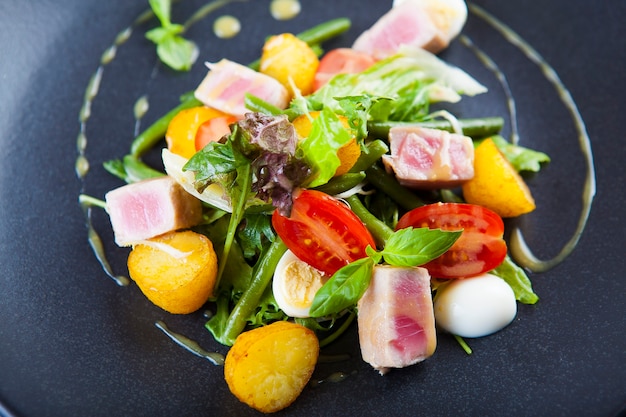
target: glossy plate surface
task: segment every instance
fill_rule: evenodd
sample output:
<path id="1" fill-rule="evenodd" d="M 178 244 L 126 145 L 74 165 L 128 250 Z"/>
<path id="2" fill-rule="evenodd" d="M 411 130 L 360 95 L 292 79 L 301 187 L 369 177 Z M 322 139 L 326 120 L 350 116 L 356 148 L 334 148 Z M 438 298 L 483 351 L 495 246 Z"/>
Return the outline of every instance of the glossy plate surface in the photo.
<path id="1" fill-rule="evenodd" d="M 23 416 L 230 416 L 259 415 L 232 397 L 223 379 L 223 370 L 177 346 L 153 324 L 159 320 L 208 349 L 226 353 L 204 329 L 203 313 L 174 317 L 151 305 L 133 284 L 122 288 L 105 275 L 88 245 L 84 217 L 77 201 L 81 189 L 98 198 L 121 183 L 103 171 L 101 162 L 125 154 L 135 131 L 133 105 L 145 94 L 151 107 L 141 121 L 143 127 L 177 104 L 179 95 L 194 88 L 206 72 L 201 63 L 225 57 L 245 63 L 257 58 L 264 36 L 278 32 L 297 32 L 334 17 L 352 17 L 352 30 L 327 46 L 346 46 L 390 6 L 391 1 L 303 1 L 303 12 L 292 20 L 278 22 L 269 15 L 269 0 L 251 0 L 227 5 L 191 28 L 187 34 L 200 44 L 200 59 L 189 74 L 174 74 L 157 64 L 153 47 L 142 36 L 154 22 L 138 25 L 110 63 L 103 66 L 101 83 L 85 127 L 90 171 L 83 185 L 75 173 L 79 117 L 88 83 L 114 39 L 146 9 L 147 1 L 7 0 L 0 5 L 0 150 L 0 414 Z M 549 272 L 530 274 L 541 301 L 533 306 L 520 305 L 514 324 L 490 337 L 468 341 L 475 353 L 468 357 L 450 336 L 441 334 L 435 356 L 421 364 L 381 376 L 360 359 L 355 327 L 324 353 L 351 353 L 350 361 L 320 365 L 313 378 L 322 379 L 339 370 L 349 375 L 346 381 L 309 388 L 282 415 L 358 415 L 613 416 L 623 410 L 626 399 L 626 290 L 624 245 L 625 169 L 623 110 L 626 106 L 626 39 L 623 35 L 626 7 L 623 2 L 601 3 L 582 1 L 509 2 L 480 0 L 472 3 L 507 25 L 536 50 L 556 72 L 574 100 L 586 126 L 594 152 L 597 192 L 586 228 L 573 254 Z M 520 144 L 549 153 L 553 161 L 529 182 L 539 209 L 516 222 L 534 253 L 543 260 L 555 256 L 573 234 L 579 218 L 587 165 L 580 148 L 574 119 L 541 69 L 474 11 L 463 34 L 492 59 L 505 76 L 516 106 Z M 441 57 L 460 66 L 490 88 L 490 92 L 451 108 L 463 117 L 499 115 L 506 117 L 505 136 L 513 132 L 504 86 L 478 58 L 470 46 L 457 40 Z M 104 212 L 93 213 L 115 272 L 125 274 L 125 250 L 115 248 Z M 232 13 L 242 21 L 242 34 L 228 41 L 217 40 L 210 29 L 214 17 Z M 183 0 L 174 7 L 173 21 L 183 21 L 204 3 L 196 0 Z"/>

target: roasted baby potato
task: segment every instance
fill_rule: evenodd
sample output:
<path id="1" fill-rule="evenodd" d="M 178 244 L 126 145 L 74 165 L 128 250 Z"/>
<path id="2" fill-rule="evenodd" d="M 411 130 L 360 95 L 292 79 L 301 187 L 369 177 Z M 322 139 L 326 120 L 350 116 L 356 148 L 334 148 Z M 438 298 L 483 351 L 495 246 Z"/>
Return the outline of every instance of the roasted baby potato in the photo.
<path id="1" fill-rule="evenodd" d="M 231 392 L 241 401 L 253 408 L 264 413 L 276 412 L 290 405 L 299 396 L 311 377 L 319 355 L 319 341 L 313 331 L 301 325 L 284 321 L 279 321 L 266 326 L 257 328 L 240 334 L 225 358 L 225 378 Z"/>
<path id="2" fill-rule="evenodd" d="M 260 72 L 273 77 L 286 87 L 293 96 L 294 92 L 290 82 L 292 82 L 302 95 L 307 95 L 313 92 L 316 71 L 319 65 L 319 60 L 316 54 L 309 45 L 292 34 L 288 33 L 282 34 L 270 37 L 266 42 L 263 48 L 260 64 Z"/>
<path id="3" fill-rule="evenodd" d="M 212 294 L 216 279 L 217 271 L 217 257 L 211 241 L 204 235 L 191 231 L 180 231 L 165 234 L 134 246 L 128 258 L 128 267 L 130 276 L 148 299 L 158 306 L 171 313 L 178 314 L 186 314 L 198 310 L 208 299 Z"/>

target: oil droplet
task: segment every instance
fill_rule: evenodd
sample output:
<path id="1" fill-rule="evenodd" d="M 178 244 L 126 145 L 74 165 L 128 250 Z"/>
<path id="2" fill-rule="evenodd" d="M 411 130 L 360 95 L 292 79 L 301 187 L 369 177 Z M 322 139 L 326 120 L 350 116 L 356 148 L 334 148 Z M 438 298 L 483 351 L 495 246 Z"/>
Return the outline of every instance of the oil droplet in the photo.
<path id="1" fill-rule="evenodd" d="M 87 145 L 87 137 L 82 131 L 78 133 L 76 145 L 77 145 L 77 150 L 81 155 L 85 152 Z"/>
<path id="2" fill-rule="evenodd" d="M 354 375 L 358 372 L 353 371 L 349 374 L 341 371 L 337 371 L 329 375 L 328 377 L 320 379 L 313 379 L 309 382 L 309 386 L 315 388 L 327 383 L 337 383 L 345 381 L 349 377 Z"/>
<path id="3" fill-rule="evenodd" d="M 79 155 L 76 160 L 75 166 L 75 170 L 78 177 L 79 178 L 84 178 L 88 172 L 89 170 L 89 163 L 87 159 L 84 155 Z"/>
<path id="4" fill-rule="evenodd" d="M 102 65 L 106 65 L 113 61 L 116 55 L 117 50 L 117 46 L 115 45 L 111 45 L 110 47 L 105 50 L 101 57 L 101 61 L 100 61 Z"/>
<path id="5" fill-rule="evenodd" d="M 213 26 L 213 30 L 216 36 L 220 38 L 225 39 L 231 38 L 235 36 L 240 32 L 241 28 L 241 24 L 239 20 L 235 17 L 230 15 L 221 16 L 215 20 Z"/>
<path id="6" fill-rule="evenodd" d="M 149 108 L 149 104 L 148 100 L 147 95 L 143 95 L 138 99 L 134 105 L 133 110 L 135 119 L 138 120 L 142 118 L 145 115 Z"/>
<path id="7" fill-rule="evenodd" d="M 115 39 L 114 44 L 114 45 L 118 46 L 124 44 L 130 37 L 132 33 L 132 29 L 130 26 L 119 32 Z"/>
<path id="8" fill-rule="evenodd" d="M 299 14 L 301 10 L 301 3 L 297 0 L 272 0 L 270 7 L 270 12 L 273 17 L 277 20 L 288 20 L 293 18 Z"/>

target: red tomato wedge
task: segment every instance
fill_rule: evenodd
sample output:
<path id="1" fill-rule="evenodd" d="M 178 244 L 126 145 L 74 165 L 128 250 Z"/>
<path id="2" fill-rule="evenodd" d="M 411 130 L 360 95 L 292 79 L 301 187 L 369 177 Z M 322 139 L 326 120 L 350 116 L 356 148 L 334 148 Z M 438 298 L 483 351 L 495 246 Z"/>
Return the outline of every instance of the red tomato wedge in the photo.
<path id="1" fill-rule="evenodd" d="M 411 226 L 415 228 L 426 227 L 433 229 L 440 228 L 444 230 L 463 230 L 462 235 L 447 252 L 423 266 L 428 269 L 431 276 L 439 278 L 456 278 L 474 276 L 490 271 L 502 263 L 507 253 L 507 246 L 503 238 L 504 230 L 504 225 L 501 217 L 494 212 L 478 205 L 457 203 L 438 203 L 420 207 L 407 212 L 399 221 L 396 230 Z"/>
<path id="2" fill-rule="evenodd" d="M 318 89 L 329 81 L 335 75 L 343 73 L 357 73 L 363 71 L 375 63 L 374 58 L 365 53 L 356 51 L 350 48 L 338 48 L 329 51 L 321 58 L 315 77 L 314 90 Z"/>
<path id="3" fill-rule="evenodd" d="M 278 210 L 274 211 L 272 219 L 272 224 L 276 232 L 286 245 L 298 258 L 328 275 L 332 275 L 340 268 L 356 260 L 366 256 L 365 248 L 369 245 L 376 248 L 374 239 L 359 218 L 344 204 L 338 200 L 322 192 L 313 190 L 297 190 L 293 196 L 293 205 L 290 218 L 280 214 Z"/>
<path id="4" fill-rule="evenodd" d="M 234 116 L 219 116 L 210 119 L 203 123 L 199 126 L 195 138 L 195 145 L 196 151 L 203 149 L 208 143 L 220 140 L 223 136 L 231 133 L 229 125 L 237 121 L 239 119 Z"/>

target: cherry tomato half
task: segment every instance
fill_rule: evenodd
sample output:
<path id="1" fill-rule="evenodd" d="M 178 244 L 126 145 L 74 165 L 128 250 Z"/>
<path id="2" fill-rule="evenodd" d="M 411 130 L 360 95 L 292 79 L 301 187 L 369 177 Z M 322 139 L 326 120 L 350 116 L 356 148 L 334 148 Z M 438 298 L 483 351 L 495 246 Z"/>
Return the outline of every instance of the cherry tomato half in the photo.
<path id="1" fill-rule="evenodd" d="M 231 134 L 230 125 L 238 120 L 235 116 L 226 115 L 224 116 L 218 116 L 210 119 L 202 123 L 198 128 L 195 138 L 195 147 L 196 151 L 203 149 L 208 143 L 218 141 L 225 135 Z"/>
<path id="2" fill-rule="evenodd" d="M 375 63 L 374 58 L 363 52 L 356 51 L 350 48 L 339 48 L 328 51 L 320 61 L 315 77 L 314 90 L 318 89 L 328 82 L 333 76 L 343 73 L 357 73 L 363 71 Z"/>
<path id="3" fill-rule="evenodd" d="M 431 275 L 438 278 L 454 278 L 474 276 L 491 270 L 501 264 L 507 254 L 507 246 L 503 238 L 504 226 L 502 219 L 494 212 L 479 205 L 456 203 L 438 203 L 420 207 L 407 212 L 399 221 L 396 230 L 411 226 L 415 228 L 426 227 L 433 229 L 438 228 L 445 230 L 463 230 L 462 235 L 446 253 L 424 265 Z"/>
<path id="4" fill-rule="evenodd" d="M 332 275 L 340 268 L 356 260 L 366 256 L 365 248 L 369 245 L 375 248 L 375 242 L 368 230 L 361 221 L 346 205 L 334 198 L 322 192 L 313 190 L 297 190 L 293 196 L 293 205 L 290 217 L 286 217 L 276 210 L 273 214 L 272 223 L 276 232 L 286 245 L 298 258 L 328 275 Z"/>

